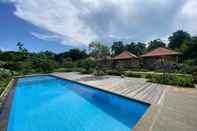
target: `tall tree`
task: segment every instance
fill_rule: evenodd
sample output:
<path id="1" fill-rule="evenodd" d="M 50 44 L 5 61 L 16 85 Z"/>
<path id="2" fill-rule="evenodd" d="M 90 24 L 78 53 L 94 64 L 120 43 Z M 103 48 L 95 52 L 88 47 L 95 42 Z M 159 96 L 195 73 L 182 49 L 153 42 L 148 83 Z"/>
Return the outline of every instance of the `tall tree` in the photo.
<path id="1" fill-rule="evenodd" d="M 71 60 L 77 60 L 85 58 L 87 55 L 85 51 L 86 50 L 82 50 L 82 52 L 80 49 L 76 48 L 72 49 L 70 49 L 68 53 L 69 57 L 73 59 Z"/>
<path id="2" fill-rule="evenodd" d="M 144 43 L 139 42 L 137 43 L 131 42 L 130 44 L 126 44 L 125 46 L 125 50 L 126 50 L 136 55 L 140 55 L 144 53 L 146 46 Z"/>
<path id="3" fill-rule="evenodd" d="M 24 48 L 24 44 L 22 42 L 18 42 L 16 46 L 17 46 L 19 51 L 22 52 L 28 52 L 26 48 Z"/>
<path id="4" fill-rule="evenodd" d="M 113 55 L 117 55 L 124 51 L 125 49 L 122 41 L 117 41 L 119 42 L 114 42 L 111 48 L 112 50 Z"/>
<path id="5" fill-rule="evenodd" d="M 87 54 L 85 50 L 81 50 L 77 48 L 72 48 L 74 49 L 71 49 L 68 51 L 61 53 L 55 55 L 55 60 L 56 60 L 61 63 L 62 62 L 66 60 L 75 60 L 73 61 L 83 59 L 87 57 Z"/>
<path id="6" fill-rule="evenodd" d="M 95 42 L 91 42 L 89 45 L 90 53 L 90 55 L 94 57 L 95 61 L 96 72 L 99 73 L 103 74 L 99 71 L 101 71 L 103 66 L 102 67 L 102 62 L 107 60 L 107 56 L 111 55 L 110 54 L 110 51 L 108 47 L 109 46 L 106 46 L 97 41 L 93 41 Z"/>
<path id="7" fill-rule="evenodd" d="M 136 55 L 141 55 L 145 52 L 146 46 L 146 44 L 139 42 L 136 44 Z"/>
<path id="8" fill-rule="evenodd" d="M 184 41 L 180 48 L 180 50 L 183 54 L 185 59 L 193 59 L 196 63 L 197 65 L 197 37 L 192 37 L 191 40 L 188 40 Z"/>
<path id="9" fill-rule="evenodd" d="M 177 49 L 181 47 L 181 45 L 185 42 L 183 41 L 187 41 L 191 39 L 191 38 L 190 34 L 181 30 L 179 30 L 175 32 L 172 34 L 173 35 L 168 38 L 169 42 L 169 43 L 168 47 L 173 49 Z"/>
<path id="10" fill-rule="evenodd" d="M 136 52 L 136 46 L 134 42 L 129 43 L 131 44 L 126 44 L 125 46 L 125 50 L 126 50 L 132 53 L 136 54 L 137 50 Z"/>
<path id="11" fill-rule="evenodd" d="M 104 59 L 111 54 L 110 53 L 110 52 L 108 47 L 104 45 L 97 41 L 93 41 L 95 42 L 91 42 L 89 45 L 89 48 L 91 52 L 90 51 L 90 55 L 91 55 L 97 59 L 97 60 L 100 59 Z"/>
<path id="12" fill-rule="evenodd" d="M 164 42 L 162 40 L 158 39 L 151 41 L 148 43 L 147 51 L 148 51 L 161 47 L 165 47 L 166 46 Z"/>

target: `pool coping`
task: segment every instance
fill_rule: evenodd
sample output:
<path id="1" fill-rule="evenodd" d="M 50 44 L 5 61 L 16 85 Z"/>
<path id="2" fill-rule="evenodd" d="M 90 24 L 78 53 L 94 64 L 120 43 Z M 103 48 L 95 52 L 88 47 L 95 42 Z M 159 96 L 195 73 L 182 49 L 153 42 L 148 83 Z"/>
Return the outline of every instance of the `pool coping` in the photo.
<path id="1" fill-rule="evenodd" d="M 48 73 L 49 74 L 34 74 L 30 75 L 16 76 L 12 78 L 6 88 L 3 92 L 2 94 L 4 93 L 5 91 L 5 95 L 3 97 L 3 101 L 1 105 L 0 106 L 0 116 L 3 115 L 3 118 L 0 117 L 0 127 L 0 131 L 7 131 L 9 118 L 10 113 L 12 105 L 13 97 L 15 93 L 16 83 L 17 85 L 17 80 L 20 78 L 28 77 L 45 76 L 51 76 L 60 79 L 65 80 L 78 84 L 92 88 L 96 90 L 102 91 L 118 97 L 121 97 L 125 99 L 141 103 L 142 104 L 149 106 L 148 108 L 141 118 L 140 118 L 136 124 L 133 128 L 134 129 L 140 122 L 141 124 L 140 120 L 141 122 L 147 114 L 149 111 L 150 113 L 151 104 L 149 103 L 125 96 L 111 91 L 105 89 L 101 89 L 95 86 L 89 85 L 81 82 L 75 81 L 77 80 L 72 80 L 64 78 Z M 3 121 L 3 124 L 1 124 L 1 121 Z M 1 98 L 2 96 L 1 94 Z M 4 111 L 5 109 L 5 113 Z M 8 99 L 9 98 L 11 99 Z"/>
<path id="2" fill-rule="evenodd" d="M 1 95 L 2 103 L 0 106 L 0 131 L 7 131 L 8 122 L 9 120 L 9 116 L 12 104 L 13 97 L 15 92 L 15 88 L 16 86 L 17 80 L 16 78 L 12 78 Z"/>

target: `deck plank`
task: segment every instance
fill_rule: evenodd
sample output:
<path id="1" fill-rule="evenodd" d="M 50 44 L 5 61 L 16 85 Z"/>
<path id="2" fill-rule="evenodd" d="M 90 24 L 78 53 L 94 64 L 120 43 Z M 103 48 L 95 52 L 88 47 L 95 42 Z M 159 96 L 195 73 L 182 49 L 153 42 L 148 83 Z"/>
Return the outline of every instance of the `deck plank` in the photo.
<path id="1" fill-rule="evenodd" d="M 197 93 L 197 89 L 181 88 L 157 84 L 149 83 L 144 79 L 131 78 L 125 77 L 125 78 L 110 76 L 104 79 L 92 79 L 84 81 L 83 77 L 96 77 L 89 75 L 83 75 L 76 73 L 56 73 L 52 75 L 56 75 L 67 79 L 76 80 L 80 80 L 79 82 L 85 83 L 89 85 L 95 86 L 95 87 L 113 92 L 127 97 L 137 99 L 146 102 L 150 103 L 151 105 L 149 109 L 135 127 L 132 131 L 185 131 L 185 130 L 189 131 L 193 131 L 197 129 Z"/>

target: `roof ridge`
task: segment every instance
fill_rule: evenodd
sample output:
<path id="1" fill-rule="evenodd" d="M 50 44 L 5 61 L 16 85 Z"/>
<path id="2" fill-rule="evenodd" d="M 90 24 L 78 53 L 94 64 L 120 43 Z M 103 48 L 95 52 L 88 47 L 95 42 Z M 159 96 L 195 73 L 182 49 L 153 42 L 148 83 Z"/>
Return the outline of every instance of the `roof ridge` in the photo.
<path id="1" fill-rule="evenodd" d="M 142 57 L 145 56 L 152 56 L 167 55 L 172 55 L 181 54 L 181 53 L 174 50 L 170 48 L 164 47 L 159 47 L 157 48 L 145 53 L 146 54 L 141 55 Z M 163 50 L 164 49 L 166 50 Z"/>
<path id="2" fill-rule="evenodd" d="M 138 56 L 126 50 L 123 51 L 119 54 L 114 57 L 114 59 L 128 59 L 129 57 L 132 58 L 133 57 L 134 58 L 138 58 Z"/>
<path id="3" fill-rule="evenodd" d="M 125 52 L 132 56 L 133 56 L 137 57 L 138 56 L 133 53 L 129 51 L 126 50 L 121 53 Z"/>

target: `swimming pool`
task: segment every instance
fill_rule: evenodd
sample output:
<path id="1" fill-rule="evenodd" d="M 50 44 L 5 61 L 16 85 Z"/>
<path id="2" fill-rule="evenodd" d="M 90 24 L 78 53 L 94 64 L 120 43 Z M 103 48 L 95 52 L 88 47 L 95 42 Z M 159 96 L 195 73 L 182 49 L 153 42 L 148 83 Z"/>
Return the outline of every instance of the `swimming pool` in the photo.
<path id="1" fill-rule="evenodd" d="M 131 131 L 132 129 L 147 110 L 150 104 L 148 104 L 125 98 L 81 84 L 51 76 L 36 76 L 32 77 L 26 77 L 18 79 L 13 100 L 10 114 L 9 118 L 8 127 L 7 131 Z"/>

